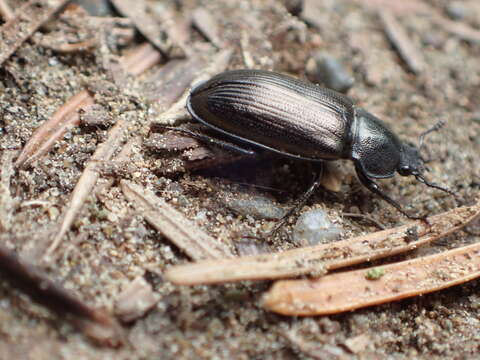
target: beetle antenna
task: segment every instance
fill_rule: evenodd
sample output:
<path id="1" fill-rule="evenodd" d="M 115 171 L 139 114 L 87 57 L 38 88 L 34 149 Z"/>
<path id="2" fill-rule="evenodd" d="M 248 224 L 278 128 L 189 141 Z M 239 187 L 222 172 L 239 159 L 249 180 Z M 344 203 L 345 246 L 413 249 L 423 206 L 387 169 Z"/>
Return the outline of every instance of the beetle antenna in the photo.
<path id="1" fill-rule="evenodd" d="M 445 187 L 443 187 L 437 184 L 429 182 L 421 175 L 419 174 L 414 174 L 415 178 L 422 183 L 430 187 L 435 188 L 439 190 L 443 191 L 455 197 L 456 197 L 456 193 L 449 189 Z"/>
<path id="2" fill-rule="evenodd" d="M 446 123 L 445 121 L 441 120 L 440 120 L 435 124 L 429 129 L 428 129 L 421 134 L 420 133 L 419 140 L 419 152 L 421 151 L 424 146 L 424 140 L 427 135 L 433 132 L 440 130 Z"/>

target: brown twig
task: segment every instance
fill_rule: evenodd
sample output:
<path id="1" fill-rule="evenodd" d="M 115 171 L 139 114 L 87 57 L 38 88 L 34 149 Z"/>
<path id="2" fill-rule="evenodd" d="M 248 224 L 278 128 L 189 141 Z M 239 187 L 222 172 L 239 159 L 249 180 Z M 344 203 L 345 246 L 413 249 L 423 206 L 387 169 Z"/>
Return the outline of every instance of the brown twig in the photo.
<path id="1" fill-rule="evenodd" d="M 219 49 L 223 47 L 223 43 L 220 37 L 220 32 L 218 22 L 216 18 L 209 12 L 203 7 L 198 7 L 193 11 L 192 16 L 192 20 L 193 24 L 201 34 L 217 48 Z"/>
<path id="2" fill-rule="evenodd" d="M 215 261 L 206 261 L 190 264 L 175 266 L 169 269 L 166 274 L 167 279 L 177 284 L 187 285 L 220 283 L 245 280 L 277 279 L 302 275 L 321 275 L 327 271 L 381 258 L 412 250 L 458 230 L 480 215 L 480 203 L 473 206 L 458 208 L 429 218 L 430 226 L 420 221 L 415 221 L 403 226 L 328 244 L 300 248 L 272 254 Z"/>
<path id="3" fill-rule="evenodd" d="M 224 70 L 229 64 L 232 53 L 232 49 L 225 49 L 217 53 L 210 63 L 192 82 L 192 84 L 196 84 L 208 79 L 212 76 Z M 186 100 L 189 95 L 190 90 L 188 88 L 182 95 L 168 110 L 161 114 L 158 118 L 154 119 L 154 123 L 164 125 L 169 124 L 170 126 L 173 122 L 172 119 L 175 119 L 178 115 L 185 107 Z"/>
<path id="4" fill-rule="evenodd" d="M 14 14 L 12 10 L 5 0 L 0 0 L 0 14 L 6 21 L 11 20 L 14 16 Z"/>
<path id="5" fill-rule="evenodd" d="M 160 52 L 154 48 L 151 44 L 147 43 L 143 43 L 133 50 L 128 54 L 121 58 L 121 62 L 126 71 L 133 75 L 138 75 L 149 69 L 162 61 L 162 57 Z"/>
<path id="6" fill-rule="evenodd" d="M 184 60 L 171 60 L 152 75 L 144 87 L 146 90 L 144 93 L 147 100 L 154 105 L 157 111 L 164 111 L 170 107 L 185 91 L 198 74 L 205 66 L 205 60 L 198 57 L 195 57 Z"/>
<path id="7" fill-rule="evenodd" d="M 425 68 L 425 63 L 421 55 L 417 50 L 401 25 L 390 11 L 383 9 L 378 12 L 386 34 L 389 40 L 409 69 L 415 74 L 420 74 Z"/>
<path id="8" fill-rule="evenodd" d="M 120 14 L 132 20 L 139 32 L 151 43 L 167 58 L 177 58 L 185 57 L 185 50 L 179 45 L 181 44 L 174 43 L 168 33 L 168 26 L 166 26 L 167 20 L 162 23 L 156 21 L 146 10 L 146 4 L 144 0 L 138 0 L 133 3 L 129 0 L 110 0 Z"/>
<path id="9" fill-rule="evenodd" d="M 211 237 L 200 229 L 193 223 L 186 219 L 185 216 L 168 204 L 162 199 L 157 197 L 153 192 L 138 185 L 124 180 L 121 183 L 122 190 L 125 196 L 150 224 L 190 257 L 195 260 L 208 259 L 223 259 L 232 257 L 232 253 L 228 247 L 222 243 Z"/>
<path id="10" fill-rule="evenodd" d="M 289 280 L 276 282 L 270 290 L 263 298 L 263 306 L 269 310 L 286 315 L 297 316 L 304 316 L 333 314 L 398 300 L 440 290 L 472 280 L 480 276 L 480 243 L 471 245 L 429 256 L 388 265 L 382 266 L 379 278 L 373 279 L 368 275 L 371 270 L 365 269 L 329 275 L 319 279 L 309 280 Z"/>
<path id="11" fill-rule="evenodd" d="M 55 142 L 63 136 L 69 127 L 76 126 L 79 122 L 79 116 L 77 111 L 81 108 L 93 104 L 94 102 L 93 98 L 88 91 L 83 90 L 72 97 L 61 107 L 57 111 L 52 117 L 38 128 L 24 147 L 15 164 L 18 167 L 27 166 L 39 158 L 51 149 Z"/>
<path id="12" fill-rule="evenodd" d="M 98 147 L 91 159 L 87 164 L 82 174 L 73 191 L 71 200 L 68 206 L 59 231 L 46 253 L 44 260 L 54 252 L 60 243 L 73 222 L 77 214 L 80 210 L 86 199 L 90 194 L 98 179 L 99 175 L 97 169 L 98 163 L 108 161 L 119 147 L 123 141 L 125 132 L 135 114 L 131 112 L 124 114 L 124 117 L 118 120 L 114 127 L 109 130 L 108 136 L 106 141 Z"/>
<path id="13" fill-rule="evenodd" d="M 63 6 L 67 3 L 68 0 L 30 0 L 17 10 L 14 16 L 5 23 L 0 29 L 0 53 L 0 65 L 12 55 L 24 41 L 28 39 L 34 32 L 52 16 Z"/>
<path id="14" fill-rule="evenodd" d="M 0 245 L 0 275 L 12 285 L 30 296 L 32 300 L 46 307 L 56 314 L 61 318 L 66 318 L 79 328 L 91 339 L 100 344 L 110 346 L 117 346 L 123 343 L 123 335 L 120 327 L 114 318 L 105 311 L 101 311 L 90 307 L 73 294 L 57 284 L 53 282 L 37 268 L 23 262 L 11 251 Z"/>
<path id="15" fill-rule="evenodd" d="M 461 39 L 467 41 L 477 44 L 480 44 L 480 31 L 460 22 L 450 20 L 444 17 L 439 14 L 436 14 L 432 17 L 432 21 L 449 33 L 456 36 Z"/>

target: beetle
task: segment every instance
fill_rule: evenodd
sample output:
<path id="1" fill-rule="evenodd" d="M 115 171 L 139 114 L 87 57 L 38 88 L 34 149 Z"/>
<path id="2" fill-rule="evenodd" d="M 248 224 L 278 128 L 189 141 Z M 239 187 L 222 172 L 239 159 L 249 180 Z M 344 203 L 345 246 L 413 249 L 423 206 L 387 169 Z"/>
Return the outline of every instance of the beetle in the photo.
<path id="1" fill-rule="evenodd" d="M 450 190 L 426 180 L 423 175 L 426 168 L 418 147 L 400 140 L 388 126 L 374 115 L 355 105 L 349 97 L 326 88 L 285 75 L 269 71 L 244 69 L 223 72 L 204 82 L 193 87 L 187 100 L 187 110 L 194 119 L 221 134 L 242 145 L 228 144 L 197 135 L 191 134 L 226 147 L 249 154 L 256 154 L 251 148 L 268 150 L 286 157 L 316 162 L 320 162 L 341 159 L 348 159 L 354 162 L 356 173 L 361 183 L 410 219 L 425 219 L 425 216 L 415 216 L 408 213 L 394 200 L 382 191 L 374 180 L 394 177 L 396 172 L 402 176 L 412 176 L 426 185 L 453 194 Z M 318 178 L 304 195 L 305 200 L 321 182 Z M 436 126 L 422 134 L 420 143 L 422 144 L 424 135 L 440 127 Z"/>

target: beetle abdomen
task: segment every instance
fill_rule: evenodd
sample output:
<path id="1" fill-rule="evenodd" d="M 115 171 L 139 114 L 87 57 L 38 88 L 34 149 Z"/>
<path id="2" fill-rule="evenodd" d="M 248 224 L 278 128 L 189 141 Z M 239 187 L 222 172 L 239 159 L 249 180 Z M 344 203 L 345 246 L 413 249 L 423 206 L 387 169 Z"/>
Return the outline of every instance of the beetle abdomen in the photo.
<path id="1" fill-rule="evenodd" d="M 187 106 L 192 116 L 201 122 L 232 137 L 282 153 L 313 159 L 333 159 L 344 157 L 350 145 L 350 129 L 354 117 L 353 103 L 346 97 L 333 91 L 283 75 L 259 70 L 239 70 L 222 73 L 218 75 L 194 89 L 188 101 Z"/>

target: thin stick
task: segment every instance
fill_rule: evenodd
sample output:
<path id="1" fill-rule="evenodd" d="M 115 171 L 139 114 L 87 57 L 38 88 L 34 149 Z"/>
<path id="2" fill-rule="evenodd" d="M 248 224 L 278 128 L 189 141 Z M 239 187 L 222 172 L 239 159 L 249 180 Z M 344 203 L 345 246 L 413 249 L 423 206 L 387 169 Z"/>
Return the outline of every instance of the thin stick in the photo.
<path id="1" fill-rule="evenodd" d="M 456 231 L 461 228 L 480 215 L 480 203 L 473 206 L 459 208 L 428 218 L 430 226 L 421 221 L 414 221 L 402 226 L 328 244 L 300 248 L 278 253 L 215 261 L 207 261 L 171 267 L 166 273 L 166 278 L 177 284 L 188 285 L 221 283 L 245 280 L 277 279 L 302 275 L 320 275 L 328 271 L 409 251 Z"/>
<path id="2" fill-rule="evenodd" d="M 419 51 L 415 48 L 407 34 L 395 17 L 389 10 L 380 10 L 379 15 L 384 27 L 386 35 L 400 56 L 407 66 L 413 73 L 418 74 L 422 72 L 426 68 L 425 63 Z"/>
<path id="3" fill-rule="evenodd" d="M 49 151 L 57 140 L 61 138 L 68 128 L 79 124 L 79 116 L 77 110 L 83 107 L 94 104 L 93 98 L 88 91 L 84 90 L 71 97 L 63 106 L 62 105 L 51 118 L 40 126 L 34 133 L 23 149 L 15 163 L 16 167 L 27 166 L 42 156 Z"/>
<path id="4" fill-rule="evenodd" d="M 263 306 L 271 311 L 286 315 L 297 316 L 305 316 L 334 314 L 420 295 L 440 290 L 472 280 L 480 276 L 480 242 L 472 245 L 463 247 L 438 254 L 384 266 L 377 268 L 380 278 L 373 280 L 368 275 L 373 269 L 365 269 L 329 275 L 319 279 L 309 280 L 286 280 L 276 282 L 270 290 L 263 298 Z"/>
<path id="5" fill-rule="evenodd" d="M 110 159 L 123 141 L 125 132 L 132 120 L 127 117 L 133 117 L 132 113 L 127 113 L 127 116 L 118 120 L 114 127 L 109 130 L 108 136 L 106 141 L 98 147 L 91 159 L 87 164 L 72 194 L 72 197 L 67 209 L 59 231 L 53 242 L 46 252 L 44 259 L 45 261 L 55 251 L 73 222 L 77 214 L 80 210 L 85 200 L 90 194 L 98 179 L 99 175 L 97 168 L 99 162 L 103 162 Z"/>
<path id="6" fill-rule="evenodd" d="M 122 191 L 127 198 L 150 224 L 190 257 L 195 260 L 208 259 L 223 259 L 232 257 L 232 253 L 228 247 L 204 232 L 182 214 L 152 192 L 136 184 L 123 180 L 121 184 Z"/>
<path id="7" fill-rule="evenodd" d="M 185 57 L 185 51 L 178 42 L 176 44 L 168 33 L 168 28 L 174 26 L 174 24 L 168 24 L 169 22 L 173 22 L 173 19 L 165 18 L 163 22 L 158 22 L 153 18 L 151 14 L 146 11 L 147 6 L 144 0 L 138 0 L 134 2 L 130 0 L 111 0 L 111 2 L 120 14 L 132 20 L 139 32 L 152 44 L 161 52 L 164 57 L 169 58 L 180 58 Z"/>
<path id="8" fill-rule="evenodd" d="M 478 44 L 480 43 L 480 31 L 469 26 L 463 23 L 457 21 L 453 21 L 446 18 L 439 14 L 435 14 L 431 18 L 433 22 L 440 26 L 446 31 L 453 35 L 454 35 L 463 40 Z"/>
<path id="9" fill-rule="evenodd" d="M 45 306 L 60 317 L 72 321 L 74 325 L 78 327 L 90 338 L 100 344 L 112 346 L 117 346 L 123 342 L 121 329 L 115 319 L 106 312 L 92 308 L 79 299 L 78 297 L 52 281 L 37 268 L 22 261 L 10 250 L 0 245 L 0 274 L 2 278 L 6 280 L 13 286 L 19 289 L 31 297 L 33 301 Z"/>
<path id="10" fill-rule="evenodd" d="M 224 70 L 228 65 L 230 61 L 232 54 L 232 49 L 225 49 L 218 52 L 207 67 L 192 81 L 192 84 L 196 84 L 208 79 L 212 76 Z M 173 121 L 172 121 L 179 112 L 180 111 L 185 108 L 186 99 L 189 95 L 190 91 L 188 88 L 182 95 L 169 109 L 169 110 L 163 113 L 157 118 L 154 121 L 154 123 L 165 125 L 166 124 L 172 125 Z"/>
<path id="11" fill-rule="evenodd" d="M 4 24 L 0 29 L 0 53 L 0 66 L 6 60 L 43 24 L 63 6 L 67 3 L 68 0 L 30 0 L 15 12 L 15 15 Z"/>

